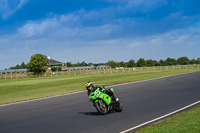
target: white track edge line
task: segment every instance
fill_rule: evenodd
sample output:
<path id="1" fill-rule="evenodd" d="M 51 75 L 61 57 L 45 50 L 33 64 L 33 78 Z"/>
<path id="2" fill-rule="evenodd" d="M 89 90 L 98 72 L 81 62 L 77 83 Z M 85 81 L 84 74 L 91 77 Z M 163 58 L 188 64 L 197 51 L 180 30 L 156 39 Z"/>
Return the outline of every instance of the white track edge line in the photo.
<path id="1" fill-rule="evenodd" d="M 170 77 L 181 75 L 194 73 L 196 72 L 192 72 L 190 73 L 186 73 L 174 75 L 170 75 L 156 78 L 144 80 L 131 82 L 119 84 L 115 85 L 108 86 L 106 87 L 111 87 L 124 85 L 129 84 L 138 83 L 148 81 L 160 79 Z"/>
<path id="2" fill-rule="evenodd" d="M 80 91 L 66 94 L 53 96 L 41 98 L 30 100 L 18 102 L 6 104 L 0 105 L 0 107 L 13 105 L 18 104 L 31 102 L 36 101 L 43 100 L 47 99 L 54 98 L 62 96 L 72 95 L 75 94 L 84 92 L 87 90 L 83 91 Z M 195 73 L 196 72 L 192 72 L 190 73 L 186 73 L 174 75 L 171 75 L 160 77 L 157 78 L 144 80 L 131 82 L 127 83 L 117 84 L 118 85 L 105 86 L 107 87 L 122 86 L 120 85 L 132 84 L 142 82 L 154 80 L 161 79 L 163 78 L 175 76 L 187 74 Z"/>
<path id="3" fill-rule="evenodd" d="M 36 101 L 48 99 L 53 98 L 64 96 L 71 95 L 84 92 L 86 91 L 80 91 L 78 92 L 70 93 L 66 94 L 53 96 L 49 97 L 47 97 L 36 99 L 30 100 L 19 102 L 18 102 L 7 104 L 0 105 L 0 107 L 13 105 L 22 103 L 26 103 Z"/>
<path id="4" fill-rule="evenodd" d="M 136 126 L 128 129 L 124 131 L 120 132 L 121 133 L 127 133 L 127 132 L 138 128 L 149 124 L 159 120 L 167 117 L 177 113 L 191 107 L 200 103 L 200 101 L 198 101 L 182 108 L 175 111 L 162 116 L 155 119 L 149 121 Z"/>

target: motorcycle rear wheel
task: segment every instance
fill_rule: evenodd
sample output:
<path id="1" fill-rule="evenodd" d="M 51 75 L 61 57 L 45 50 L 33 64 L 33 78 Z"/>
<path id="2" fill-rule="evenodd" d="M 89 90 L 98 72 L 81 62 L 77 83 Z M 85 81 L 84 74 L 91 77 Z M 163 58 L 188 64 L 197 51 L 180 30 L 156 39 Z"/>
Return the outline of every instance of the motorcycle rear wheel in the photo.
<path id="1" fill-rule="evenodd" d="M 122 103 L 119 101 L 118 101 L 115 106 L 115 111 L 117 112 L 121 112 L 123 109 Z"/>

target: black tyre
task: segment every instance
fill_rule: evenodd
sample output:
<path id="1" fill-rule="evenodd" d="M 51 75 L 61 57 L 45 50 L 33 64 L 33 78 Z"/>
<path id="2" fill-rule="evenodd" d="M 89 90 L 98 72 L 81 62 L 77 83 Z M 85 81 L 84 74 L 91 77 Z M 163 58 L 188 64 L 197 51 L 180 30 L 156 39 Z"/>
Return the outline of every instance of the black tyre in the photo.
<path id="1" fill-rule="evenodd" d="M 122 103 L 119 101 L 118 101 L 115 106 L 115 111 L 117 112 L 121 112 L 123 109 Z"/>
<path id="2" fill-rule="evenodd" d="M 107 108 L 106 104 L 101 100 L 97 101 L 99 102 L 94 103 L 95 106 L 98 112 L 103 115 L 107 114 L 108 111 Z"/>

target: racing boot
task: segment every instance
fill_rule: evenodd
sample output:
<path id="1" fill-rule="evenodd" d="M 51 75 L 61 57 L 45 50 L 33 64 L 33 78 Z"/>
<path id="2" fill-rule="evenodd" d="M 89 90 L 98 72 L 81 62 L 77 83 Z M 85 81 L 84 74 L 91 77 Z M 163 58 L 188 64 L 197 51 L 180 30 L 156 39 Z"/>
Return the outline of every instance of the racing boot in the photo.
<path id="1" fill-rule="evenodd" d="M 111 96 L 113 96 L 115 101 L 119 101 L 119 99 L 113 92 L 113 95 Z"/>

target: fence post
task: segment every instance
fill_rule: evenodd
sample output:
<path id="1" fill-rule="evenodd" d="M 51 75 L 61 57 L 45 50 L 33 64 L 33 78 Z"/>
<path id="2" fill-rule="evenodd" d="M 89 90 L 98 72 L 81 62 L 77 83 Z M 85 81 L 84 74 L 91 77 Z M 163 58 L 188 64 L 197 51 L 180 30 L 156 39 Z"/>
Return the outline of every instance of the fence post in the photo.
<path id="1" fill-rule="evenodd" d="M 85 75 L 87 75 L 87 69 L 85 69 Z"/>
<path id="2" fill-rule="evenodd" d="M 12 71 L 10 74 L 10 78 L 12 79 Z"/>
<path id="3" fill-rule="evenodd" d="M 68 72 L 68 76 L 70 76 L 70 69 Z"/>
<path id="4" fill-rule="evenodd" d="M 80 75 L 82 75 L 82 70 L 80 70 Z"/>

